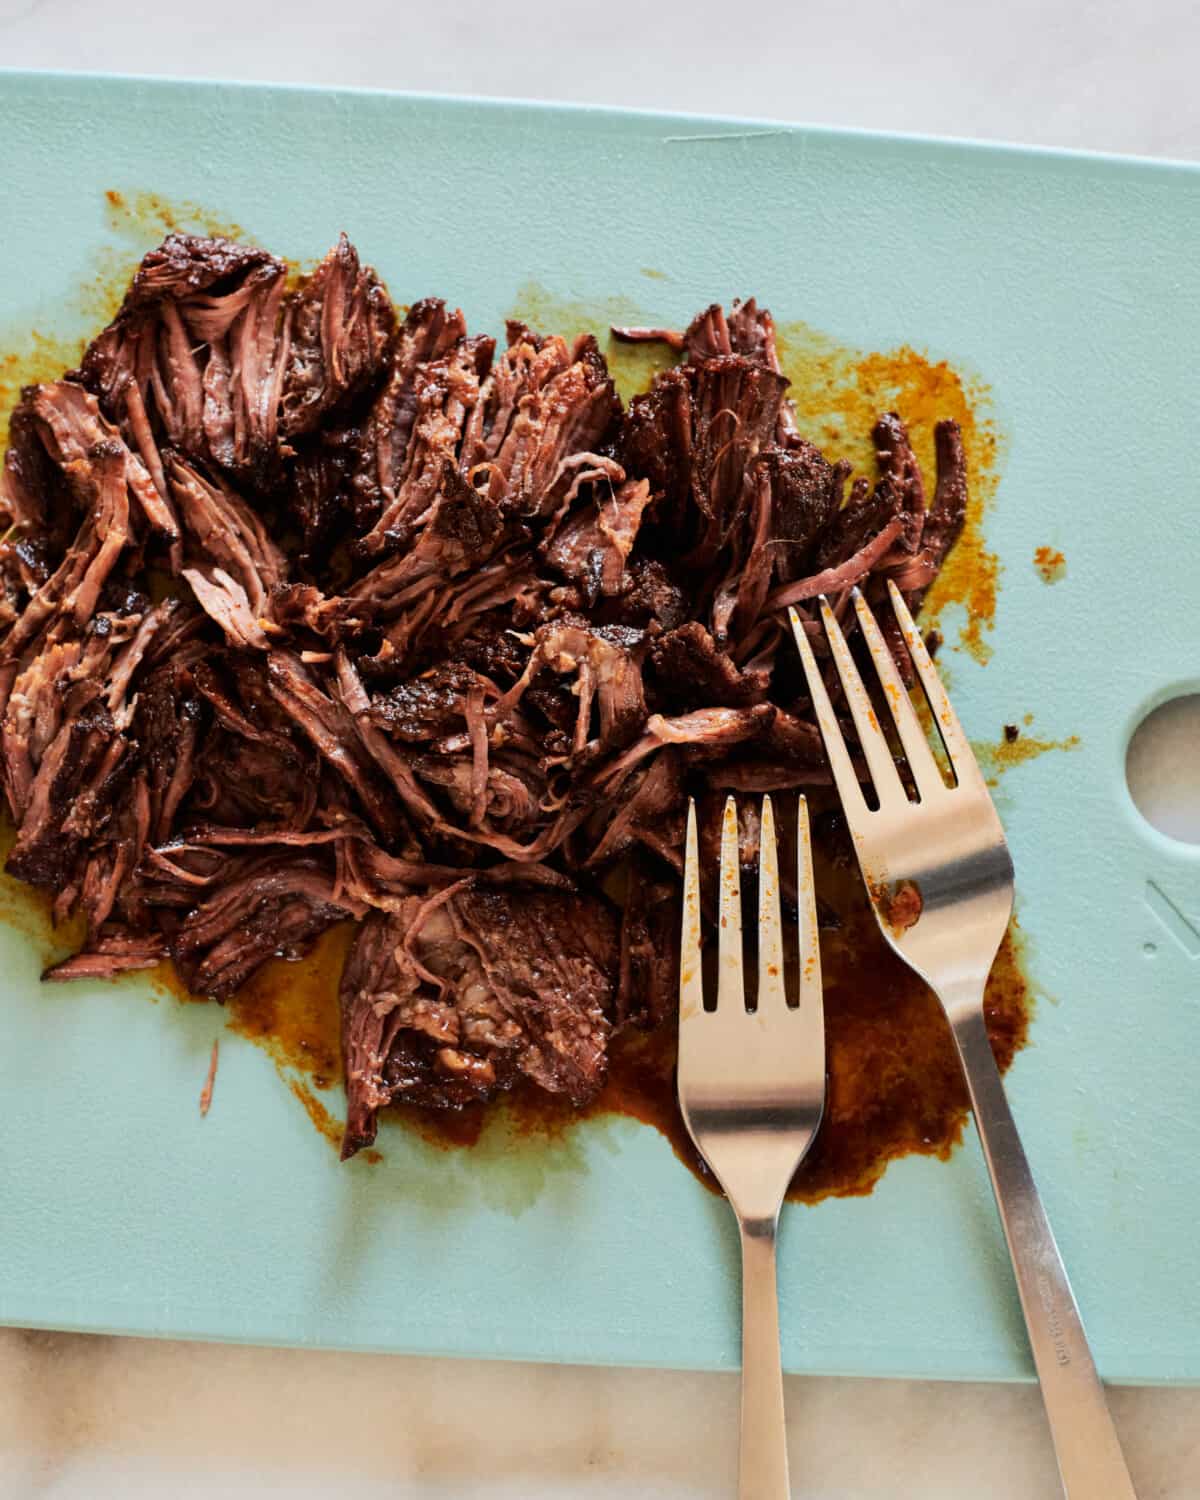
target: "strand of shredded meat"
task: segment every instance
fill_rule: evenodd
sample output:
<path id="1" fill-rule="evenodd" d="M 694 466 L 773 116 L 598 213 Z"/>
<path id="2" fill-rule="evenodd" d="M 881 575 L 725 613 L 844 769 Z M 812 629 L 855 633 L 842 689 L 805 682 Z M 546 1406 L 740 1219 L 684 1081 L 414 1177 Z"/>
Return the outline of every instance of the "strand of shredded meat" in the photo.
<path id="1" fill-rule="evenodd" d="M 143 260 L 117 316 L 63 379 L 27 388 L 12 418 L 0 490 L 0 783 L 15 835 L 8 872 L 50 893 L 57 919 L 83 912 L 84 946 L 46 975 L 57 981 L 144 969 L 170 957 L 195 993 L 226 999 L 270 956 L 300 957 L 331 923 L 359 924 L 340 985 L 350 1154 L 374 1138 L 379 1109 L 401 1101 L 455 1109 L 526 1082 L 584 1106 L 602 1088 L 613 1035 L 672 1016 L 684 806 L 690 794 L 709 806 L 729 789 L 787 795 L 829 776 L 781 610 L 892 578 L 918 605 L 962 528 L 968 497 L 962 444 L 953 422 L 936 429 L 937 475 L 926 485 L 899 414 L 881 413 L 874 433 L 879 472 L 856 480 L 805 438 L 777 357 L 772 318 L 753 302 L 709 307 L 686 329 L 614 329 L 619 338 L 663 340 L 679 361 L 624 408 L 594 336 L 569 341 L 510 321 L 503 341 L 468 332 L 463 314 L 430 297 L 401 314 L 344 234 L 312 275 L 290 290 L 283 260 L 228 241 L 173 234 Z"/>

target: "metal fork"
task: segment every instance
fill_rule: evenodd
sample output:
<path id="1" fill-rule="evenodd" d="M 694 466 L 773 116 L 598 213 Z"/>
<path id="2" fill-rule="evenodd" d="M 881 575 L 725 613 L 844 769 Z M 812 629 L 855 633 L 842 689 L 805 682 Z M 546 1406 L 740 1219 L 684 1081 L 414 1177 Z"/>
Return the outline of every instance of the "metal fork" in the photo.
<path id="1" fill-rule="evenodd" d="M 807 808 L 801 796 L 798 819 L 799 963 L 798 1006 L 787 1004 L 774 815 L 769 797 L 762 803 L 759 866 L 757 1005 L 748 1011 L 743 983 L 738 821 L 733 797 L 725 803 L 721 845 L 716 1006 L 705 1009 L 701 971 L 701 906 L 695 806 L 689 803 L 681 949 L 678 1072 L 678 1100 L 692 1140 L 724 1190 L 739 1224 L 742 1255 L 743 1365 L 739 1486 L 740 1500 L 788 1500 L 789 1493 L 776 1280 L 776 1231 L 785 1191 L 817 1132 L 824 1106 L 825 1054 L 819 943 Z"/>
<path id="2" fill-rule="evenodd" d="M 859 590 L 852 591 L 855 610 L 886 697 L 918 800 L 911 802 L 842 631 L 825 599 L 820 600 L 825 629 L 879 806 L 868 807 L 806 633 L 793 609 L 791 620 L 817 718 L 861 869 L 884 938 L 937 994 L 951 1025 L 1009 1250 L 1065 1492 L 1071 1500 L 1137 1500 L 1067 1275 L 1032 1176 L 991 1049 L 984 1018 L 984 986 L 1010 919 L 1014 871 L 1002 828 L 972 749 L 898 588 L 888 583 L 895 614 L 951 763 L 956 785 L 947 787 L 878 624 Z"/>

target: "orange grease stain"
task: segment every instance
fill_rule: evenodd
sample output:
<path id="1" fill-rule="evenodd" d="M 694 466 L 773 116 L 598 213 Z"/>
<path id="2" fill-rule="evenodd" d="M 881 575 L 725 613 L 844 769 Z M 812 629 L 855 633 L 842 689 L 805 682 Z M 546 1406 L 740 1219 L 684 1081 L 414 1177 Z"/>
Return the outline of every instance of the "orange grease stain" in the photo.
<path id="1" fill-rule="evenodd" d="M 343 1123 L 334 1119 L 323 1103 L 306 1083 L 295 1078 L 288 1078 L 287 1082 L 292 1092 L 301 1103 L 315 1128 L 335 1149 L 340 1150 L 343 1132 Z"/>
<path id="2" fill-rule="evenodd" d="M 972 747 L 989 786 L 995 786 L 1003 773 L 1051 751 L 1074 751 L 1080 747 L 1081 741 L 1078 734 L 1059 739 L 1044 739 L 1022 733 L 1014 741 L 1003 737 L 997 743 L 972 741 Z"/>
<path id="3" fill-rule="evenodd" d="M 946 606 L 959 605 L 967 616 L 959 634 L 960 644 L 982 663 L 990 659 L 991 647 L 986 638 L 994 624 L 1000 563 L 986 543 L 983 527 L 997 487 L 1001 442 L 991 411 L 989 390 L 982 381 L 906 345 L 887 352 L 871 352 L 840 344 L 804 322 L 778 324 L 777 337 L 781 365 L 791 381 L 800 432 L 820 445 L 829 458 L 851 461 L 856 473 L 875 474 L 872 428 L 879 415 L 894 410 L 904 419 L 931 501 L 935 476 L 934 430 L 938 420 L 953 419 L 959 423 L 968 469 L 969 500 L 966 524 L 926 600 L 921 625 L 935 624 Z"/>
<path id="4" fill-rule="evenodd" d="M 337 990 L 344 960 L 355 932 L 355 924 L 346 921 L 327 930 L 317 940 L 307 957 L 298 963 L 274 958 L 257 971 L 228 1004 L 230 1028 L 264 1048 L 277 1064 L 305 1074 L 315 1089 L 326 1090 L 341 1079 L 341 1053 Z"/>
<path id="5" fill-rule="evenodd" d="M 1046 584 L 1055 584 L 1066 576 L 1066 559 L 1062 553 L 1047 546 L 1040 546 L 1034 552 L 1034 567 Z"/>
<path id="6" fill-rule="evenodd" d="M 104 193 L 107 226 L 115 233 L 130 237 L 147 238 L 149 249 L 170 232 L 184 232 L 231 239 L 252 243 L 256 242 L 243 226 L 191 200 L 171 199 L 150 191 L 109 188 Z"/>

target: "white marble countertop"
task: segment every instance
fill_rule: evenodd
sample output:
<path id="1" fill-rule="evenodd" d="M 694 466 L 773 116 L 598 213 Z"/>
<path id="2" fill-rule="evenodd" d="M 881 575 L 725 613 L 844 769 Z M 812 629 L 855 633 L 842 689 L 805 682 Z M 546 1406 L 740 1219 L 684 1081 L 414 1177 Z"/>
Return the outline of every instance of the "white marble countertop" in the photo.
<path id="1" fill-rule="evenodd" d="M 733 9 L 707 0 L 612 1 L 597 7 L 475 0 L 411 9 L 389 0 L 363 0 L 332 15 L 328 4 L 294 0 L 280 12 L 259 0 L 205 0 L 204 5 L 115 0 L 0 0 L 0 63 L 6 66 L 102 70 L 325 83 L 605 102 L 1024 141 L 1194 159 L 1200 155 L 1200 92 L 1193 87 L 1200 12 L 1182 0 L 1151 0 L 1147 5 L 1013 0 L 1001 9 L 935 0 L 821 0 Z M 733 1494 L 737 1384 L 732 1377 L 512 1366 L 193 1345 L 0 1330 L 0 1492 L 11 1500 L 284 1495 L 300 1500 L 346 1493 L 368 1500 L 543 1500 L 604 1495 L 612 1500 L 713 1500 Z M 790 1379 L 787 1395 L 796 1500 L 1030 1500 L 1059 1493 L 1037 1392 L 1033 1388 Z M 1114 1390 L 1111 1400 L 1142 1500 L 1194 1500 L 1200 1493 L 1200 1390 Z"/>
<path id="2" fill-rule="evenodd" d="M 504 1365 L 224 1347 L 0 1331 L 0 1493 L 12 1500 L 200 1500 L 287 1495 L 289 1500 L 606 1500 L 730 1500 L 734 1493 L 738 1380 L 729 1376 Z M 1060 1492 L 1037 1393 L 1030 1387 L 791 1379 L 786 1383 L 794 1500 L 1049 1500 Z M 1118 1391 L 1111 1400 L 1142 1500 L 1193 1500 L 1200 1491 L 1200 1391 Z"/>

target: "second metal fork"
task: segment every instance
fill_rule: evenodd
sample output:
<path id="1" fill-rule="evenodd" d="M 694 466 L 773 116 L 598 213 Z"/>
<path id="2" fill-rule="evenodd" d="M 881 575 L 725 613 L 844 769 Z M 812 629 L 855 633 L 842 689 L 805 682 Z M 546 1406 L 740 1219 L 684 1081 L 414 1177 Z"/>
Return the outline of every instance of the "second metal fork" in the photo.
<path id="1" fill-rule="evenodd" d="M 799 962 L 798 1005 L 787 1001 L 774 818 L 770 798 L 763 799 L 759 847 L 758 982 L 756 1009 L 748 1010 L 743 981 L 738 817 L 733 797 L 724 808 L 718 908 L 718 982 L 715 1008 L 705 1008 L 701 971 L 701 901 L 695 806 L 689 805 L 681 950 L 678 1094 L 683 1116 L 694 1143 L 725 1192 L 740 1226 L 743 1279 L 743 1368 L 739 1490 L 740 1500 L 789 1500 L 775 1261 L 776 1229 L 785 1192 L 818 1129 L 824 1106 L 825 1054 L 819 943 L 806 803 L 801 797 L 798 826 L 798 894 Z"/>
<path id="2" fill-rule="evenodd" d="M 947 786 L 878 624 L 857 588 L 853 603 L 895 726 L 916 796 L 911 800 L 843 633 L 825 599 L 820 602 L 826 633 L 878 804 L 869 807 L 809 641 L 794 610 L 791 623 L 842 806 L 882 934 L 897 954 L 931 986 L 949 1018 L 1011 1257 L 1065 1492 L 1070 1500 L 1137 1500 L 1072 1291 L 1013 1119 L 989 1041 L 984 1012 L 985 983 L 1010 919 L 1014 872 L 1004 834 L 975 756 L 898 588 L 889 584 L 895 615 L 951 765 L 956 783 Z"/>

